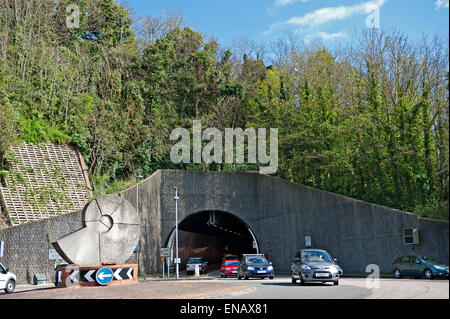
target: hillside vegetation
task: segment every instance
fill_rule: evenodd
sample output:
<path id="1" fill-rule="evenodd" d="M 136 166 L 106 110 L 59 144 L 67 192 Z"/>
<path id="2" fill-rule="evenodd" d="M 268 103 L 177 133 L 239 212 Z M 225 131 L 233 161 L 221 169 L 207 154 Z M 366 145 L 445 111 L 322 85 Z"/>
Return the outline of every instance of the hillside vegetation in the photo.
<path id="1" fill-rule="evenodd" d="M 95 194 L 110 193 L 133 183 L 135 174 L 150 175 L 154 170 L 168 168 L 223 171 L 257 170 L 258 164 L 173 164 L 170 159 L 170 148 L 175 142 L 168 139 L 175 127 L 192 128 L 194 119 L 202 119 L 202 127 L 231 128 L 279 128 L 279 168 L 276 175 L 284 179 L 363 200 L 416 213 L 422 216 L 448 220 L 449 177 L 448 40 L 439 38 L 411 40 L 398 31 L 362 30 L 358 41 L 343 49 L 331 48 L 317 43 L 305 45 L 291 36 L 272 43 L 256 43 L 241 37 L 225 48 L 216 40 L 186 26 L 182 14 L 175 10 L 161 16 L 133 18 L 129 10 L 111 0 L 5 0 L 0 7 L 0 159 L 11 144 L 18 141 L 72 143 L 78 146 L 87 164 Z M 75 2 L 80 8 L 79 28 L 68 29 L 66 7 Z"/>

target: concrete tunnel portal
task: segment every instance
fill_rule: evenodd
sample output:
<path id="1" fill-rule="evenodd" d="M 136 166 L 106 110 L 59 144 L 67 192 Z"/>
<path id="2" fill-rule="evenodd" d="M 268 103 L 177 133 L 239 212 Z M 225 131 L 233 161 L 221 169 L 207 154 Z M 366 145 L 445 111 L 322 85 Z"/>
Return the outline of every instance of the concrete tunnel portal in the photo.
<path id="1" fill-rule="evenodd" d="M 190 215 L 183 219 L 178 225 L 179 235 L 178 244 L 179 246 L 178 253 L 181 260 L 180 269 L 184 270 L 188 258 L 193 257 L 201 257 L 208 262 L 208 271 L 219 269 L 222 258 L 225 254 L 229 254 L 241 256 L 242 254 L 259 252 L 258 243 L 253 233 L 247 224 L 238 217 L 231 213 L 220 211 L 201 211 Z M 175 257 L 175 226 L 169 236 L 166 242 L 166 247 L 169 247 L 173 255 L 169 259 L 171 263 Z"/>

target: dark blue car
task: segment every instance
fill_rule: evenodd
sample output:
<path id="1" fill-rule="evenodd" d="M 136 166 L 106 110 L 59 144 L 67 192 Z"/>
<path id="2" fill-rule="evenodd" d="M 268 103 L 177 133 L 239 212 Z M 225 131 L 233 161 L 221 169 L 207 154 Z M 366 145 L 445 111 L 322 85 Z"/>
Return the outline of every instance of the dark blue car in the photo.
<path id="1" fill-rule="evenodd" d="M 273 280 L 274 276 L 274 270 L 271 262 L 267 261 L 264 255 L 260 254 L 243 254 L 238 270 L 238 274 L 237 279 L 245 278 L 243 279 L 256 278 L 264 278 L 268 277 Z"/>
<path id="2" fill-rule="evenodd" d="M 444 277 L 448 278 L 449 274 L 449 265 L 438 261 L 432 257 L 428 256 L 408 255 L 410 256 L 405 256 L 399 257 L 394 261 L 392 267 L 394 276 L 397 278 L 404 276 L 424 277 L 428 279 L 431 279 L 435 277 Z"/>

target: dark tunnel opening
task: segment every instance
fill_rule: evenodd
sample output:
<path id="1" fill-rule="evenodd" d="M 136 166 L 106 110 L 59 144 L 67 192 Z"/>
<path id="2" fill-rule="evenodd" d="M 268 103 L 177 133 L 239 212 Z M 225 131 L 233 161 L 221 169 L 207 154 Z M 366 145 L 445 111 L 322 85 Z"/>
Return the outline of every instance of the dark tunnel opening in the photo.
<path id="1" fill-rule="evenodd" d="M 229 254 L 236 255 L 240 258 L 242 254 L 257 253 L 258 249 L 257 242 L 249 228 L 242 220 L 230 213 L 219 211 L 203 211 L 191 215 L 184 219 L 178 226 L 179 232 L 178 238 L 179 245 L 178 254 L 181 259 L 180 270 L 184 270 L 187 260 L 191 257 L 201 257 L 208 262 L 208 271 L 218 270 L 224 254 Z M 168 247 L 175 247 L 174 230 L 168 240 Z M 175 254 L 174 248 L 173 253 Z"/>

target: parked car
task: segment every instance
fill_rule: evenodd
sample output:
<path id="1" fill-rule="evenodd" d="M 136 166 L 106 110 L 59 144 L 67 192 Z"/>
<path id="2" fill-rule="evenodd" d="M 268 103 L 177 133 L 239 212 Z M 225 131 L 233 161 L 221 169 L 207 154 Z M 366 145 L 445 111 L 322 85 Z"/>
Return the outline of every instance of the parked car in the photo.
<path id="1" fill-rule="evenodd" d="M 222 279 L 224 277 L 236 277 L 238 272 L 239 264 L 240 266 L 240 261 L 238 260 L 224 260 L 221 265 L 221 269 L 220 270 Z"/>
<path id="2" fill-rule="evenodd" d="M 269 277 L 270 279 L 274 279 L 274 269 L 271 262 L 267 261 L 263 254 L 243 254 L 238 270 L 237 278 L 240 280 L 241 278 L 248 279 L 253 277 L 260 278 L 264 278 Z"/>
<path id="3" fill-rule="evenodd" d="M 427 279 L 431 279 L 435 277 L 449 277 L 449 265 L 438 261 L 430 256 L 424 256 L 411 255 L 399 257 L 394 261 L 392 267 L 395 278 L 400 278 L 403 276 L 407 276 L 424 277 Z"/>
<path id="4" fill-rule="evenodd" d="M 0 264 L 0 289 L 5 289 L 3 290 L 7 293 L 12 293 L 16 287 L 17 279 L 15 275 L 13 273 L 9 272 L 8 268 L 3 266 L 4 265 Z"/>
<path id="5" fill-rule="evenodd" d="M 192 273 L 192 275 L 195 271 L 195 266 L 198 265 L 200 273 L 206 274 L 207 272 L 207 261 L 204 261 L 203 258 L 199 257 L 192 257 L 188 259 L 186 266 L 186 273 L 188 274 Z"/>
<path id="6" fill-rule="evenodd" d="M 331 282 L 335 285 L 338 285 L 340 277 L 343 273 L 342 268 L 337 264 L 337 260 L 333 259 L 327 251 L 320 249 L 303 249 L 298 251 L 293 259 L 293 262 L 291 266 L 291 278 L 293 285 L 299 280 L 301 284 L 309 281 L 314 282 Z"/>

